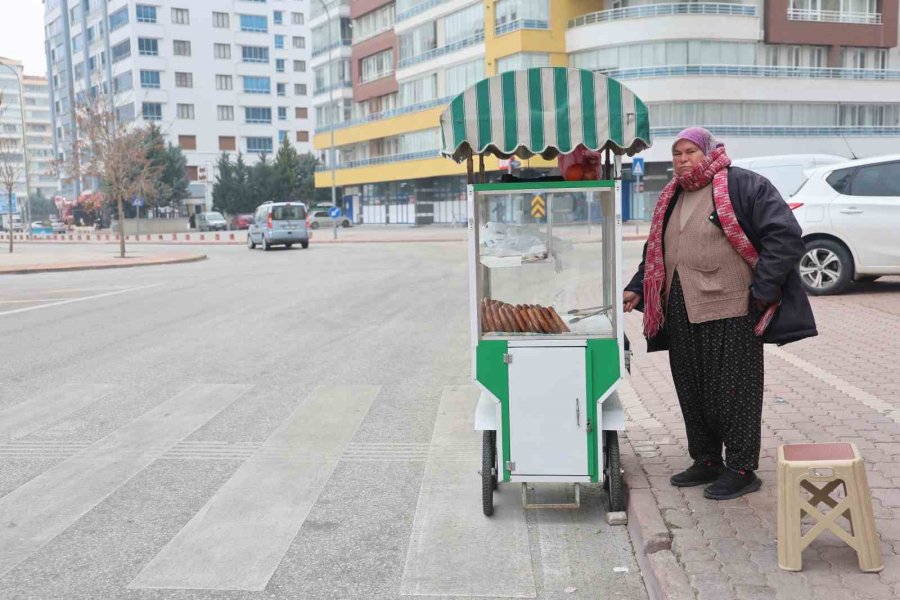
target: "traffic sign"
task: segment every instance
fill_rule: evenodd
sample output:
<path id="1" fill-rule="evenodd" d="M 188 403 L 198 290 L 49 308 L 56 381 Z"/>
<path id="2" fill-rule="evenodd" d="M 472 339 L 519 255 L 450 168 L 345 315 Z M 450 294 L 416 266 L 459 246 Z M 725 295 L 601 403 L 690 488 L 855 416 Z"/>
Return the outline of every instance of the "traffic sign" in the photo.
<path id="1" fill-rule="evenodd" d="M 137 197 L 133 198 L 132 203 L 134 207 L 141 207 L 144 205 L 144 201 L 143 197 Z"/>
<path id="2" fill-rule="evenodd" d="M 332 206 L 328 212 L 330 217 L 335 220 L 339 219 L 342 215 L 342 211 L 340 207 L 336 206 Z"/>
<path id="3" fill-rule="evenodd" d="M 521 167 L 521 162 L 515 159 L 511 159 L 509 162 L 509 168 L 512 169 L 517 169 Z"/>
<path id="4" fill-rule="evenodd" d="M 637 177 L 638 176 L 644 176 L 644 158 L 634 157 L 632 160 L 632 175 Z"/>
<path id="5" fill-rule="evenodd" d="M 531 213 L 533 218 L 541 218 L 546 215 L 545 202 L 543 198 L 539 194 L 533 197 L 531 204 Z"/>
<path id="6" fill-rule="evenodd" d="M 0 214 L 7 214 L 9 211 L 9 196 L 4 192 L 0 192 Z M 15 191 L 12 195 L 12 213 L 14 214 L 18 213 L 17 198 Z"/>

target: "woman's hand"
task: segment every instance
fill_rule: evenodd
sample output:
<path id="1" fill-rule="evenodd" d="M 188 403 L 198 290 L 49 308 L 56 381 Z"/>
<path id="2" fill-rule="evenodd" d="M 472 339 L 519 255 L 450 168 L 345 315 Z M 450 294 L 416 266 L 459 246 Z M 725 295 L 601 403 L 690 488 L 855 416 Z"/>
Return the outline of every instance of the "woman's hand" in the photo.
<path id="1" fill-rule="evenodd" d="M 631 312 L 641 301 L 642 295 L 638 293 L 629 291 L 624 291 L 623 296 L 624 308 L 624 312 Z"/>

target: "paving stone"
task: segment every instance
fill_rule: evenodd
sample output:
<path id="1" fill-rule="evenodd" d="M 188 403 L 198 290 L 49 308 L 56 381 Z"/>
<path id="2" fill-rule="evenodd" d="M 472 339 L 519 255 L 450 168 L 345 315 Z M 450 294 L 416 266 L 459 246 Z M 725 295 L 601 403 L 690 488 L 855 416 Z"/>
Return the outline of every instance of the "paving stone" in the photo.
<path id="1" fill-rule="evenodd" d="M 736 584 L 734 587 L 736 600 L 771 600 L 774 595 L 774 590 L 765 585 L 750 585 Z"/>
<path id="2" fill-rule="evenodd" d="M 711 550 L 715 552 L 721 562 L 730 561 L 746 561 L 749 557 L 749 552 L 745 547 L 741 540 L 733 537 L 730 538 L 725 537 L 721 538 L 714 538 L 709 540 L 709 546 Z"/>
<path id="3" fill-rule="evenodd" d="M 662 510 L 663 520 L 670 529 L 692 529 L 696 526 L 696 522 L 687 508 L 671 508 Z M 662 503 L 659 508 L 663 508 Z"/>
<path id="4" fill-rule="evenodd" d="M 883 555 L 883 559 L 885 567 L 883 571 L 879 575 L 879 577 L 884 584 L 900 584 L 900 555 Z"/>

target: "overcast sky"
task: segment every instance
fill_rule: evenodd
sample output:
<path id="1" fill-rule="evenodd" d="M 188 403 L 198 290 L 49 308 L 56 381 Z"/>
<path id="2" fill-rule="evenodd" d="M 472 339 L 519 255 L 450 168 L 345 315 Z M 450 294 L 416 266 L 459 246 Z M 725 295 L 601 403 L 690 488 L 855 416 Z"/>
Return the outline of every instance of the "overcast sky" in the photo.
<path id="1" fill-rule="evenodd" d="M 44 51 L 43 12 L 43 5 L 42 0 L 0 0 L 0 56 L 19 60 L 23 62 L 26 74 L 46 76 L 46 63 Z"/>

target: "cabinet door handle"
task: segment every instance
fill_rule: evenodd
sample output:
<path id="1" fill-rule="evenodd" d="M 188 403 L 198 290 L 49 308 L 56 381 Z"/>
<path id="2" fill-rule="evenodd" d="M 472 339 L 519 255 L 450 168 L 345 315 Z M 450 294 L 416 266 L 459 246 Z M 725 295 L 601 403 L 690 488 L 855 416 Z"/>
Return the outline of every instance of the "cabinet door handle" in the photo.
<path id="1" fill-rule="evenodd" d="M 580 406 L 579 399 L 577 398 L 575 399 L 576 417 L 576 426 L 580 428 Z"/>

